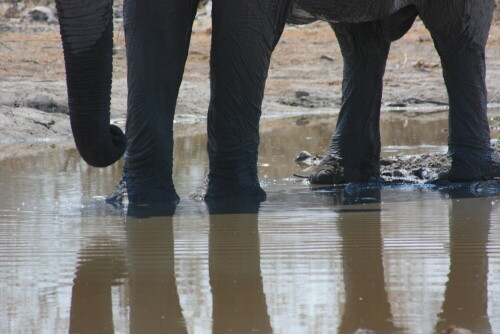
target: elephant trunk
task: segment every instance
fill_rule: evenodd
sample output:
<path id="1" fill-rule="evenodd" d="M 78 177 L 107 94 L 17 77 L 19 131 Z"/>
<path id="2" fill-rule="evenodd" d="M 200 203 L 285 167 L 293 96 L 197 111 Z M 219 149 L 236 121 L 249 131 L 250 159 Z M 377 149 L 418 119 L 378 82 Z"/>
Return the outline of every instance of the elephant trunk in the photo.
<path id="1" fill-rule="evenodd" d="M 56 0 L 65 60 L 70 120 L 76 146 L 84 160 L 89 164 L 96 167 L 106 167 L 117 161 L 123 154 L 126 148 L 126 137 L 118 127 L 110 124 L 110 104 L 112 69 L 113 23 L 112 0 L 103 1 L 83 0 Z"/>

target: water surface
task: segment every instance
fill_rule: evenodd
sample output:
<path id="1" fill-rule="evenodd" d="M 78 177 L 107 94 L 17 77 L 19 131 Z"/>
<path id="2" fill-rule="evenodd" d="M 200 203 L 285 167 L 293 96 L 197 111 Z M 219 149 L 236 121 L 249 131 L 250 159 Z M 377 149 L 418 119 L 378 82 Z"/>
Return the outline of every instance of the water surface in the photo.
<path id="1" fill-rule="evenodd" d="M 112 191 L 121 174 L 121 163 L 106 169 L 93 169 L 82 162 L 76 151 L 51 151 L 32 157 L 0 161 L 0 333 L 271 333 L 352 333 L 358 328 L 370 328 L 382 333 L 435 334 L 453 323 L 481 333 L 500 333 L 500 196 L 477 197 L 475 193 L 461 193 L 420 188 L 391 188 L 357 192 L 329 188 L 313 189 L 292 175 L 308 173 L 292 161 L 299 151 L 322 153 L 331 138 L 332 124 L 326 122 L 262 130 L 259 164 L 260 178 L 269 198 L 263 203 L 214 204 L 209 206 L 188 199 L 189 194 L 202 182 L 208 167 L 205 136 L 180 137 L 176 140 L 174 178 L 182 202 L 175 208 L 163 208 L 151 217 L 151 213 L 134 210 L 127 212 L 104 203 L 103 198 Z M 446 151 L 446 120 L 397 119 L 382 122 L 384 155 Z"/>

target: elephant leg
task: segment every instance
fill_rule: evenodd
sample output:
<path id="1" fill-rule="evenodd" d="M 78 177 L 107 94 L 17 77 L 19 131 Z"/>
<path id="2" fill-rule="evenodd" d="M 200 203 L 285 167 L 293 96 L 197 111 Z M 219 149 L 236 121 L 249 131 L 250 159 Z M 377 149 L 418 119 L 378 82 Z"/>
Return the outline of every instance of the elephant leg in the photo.
<path id="1" fill-rule="evenodd" d="M 375 23 L 336 23 L 332 25 L 338 40 L 344 60 L 344 77 L 342 87 L 342 105 L 330 148 L 318 167 L 312 173 L 310 179 L 311 183 L 322 184 L 335 184 L 353 181 L 364 181 L 380 175 L 380 152 L 381 148 L 379 126 L 379 121 L 384 72 L 390 44 L 383 36 L 377 33 Z"/>
<path id="2" fill-rule="evenodd" d="M 124 4 L 125 28 L 128 68 L 128 106 L 126 132 L 128 142 L 123 177 L 130 203 L 176 202 L 180 199 L 176 193 L 172 179 L 173 141 L 173 120 L 177 98 L 187 56 L 193 22 L 196 12 L 198 0 L 126 0 Z"/>
<path id="3" fill-rule="evenodd" d="M 487 91 L 485 81 L 486 70 L 485 59 L 485 48 L 495 2 L 491 0 L 480 0 L 473 3 L 466 1 L 429 2 L 428 6 L 422 9 L 420 14 L 423 21 L 431 33 L 442 63 L 444 80 L 448 91 L 450 108 L 449 119 L 449 151 L 452 161 L 452 165 L 448 175 L 449 181 L 467 181 L 489 179 L 500 176 L 500 155 L 491 148 L 487 111 Z"/>
<path id="4" fill-rule="evenodd" d="M 208 145 L 209 164 L 208 185 L 205 199 L 223 198 L 246 198 L 251 197 L 265 199 L 265 193 L 260 187 L 257 172 L 257 159 L 259 140 L 259 123 L 265 84 L 272 52 L 281 35 L 290 6 L 291 0 L 255 0 L 251 1 L 219 0 L 213 2 L 212 17 L 213 23 L 211 57 L 211 96 L 208 114 Z"/>

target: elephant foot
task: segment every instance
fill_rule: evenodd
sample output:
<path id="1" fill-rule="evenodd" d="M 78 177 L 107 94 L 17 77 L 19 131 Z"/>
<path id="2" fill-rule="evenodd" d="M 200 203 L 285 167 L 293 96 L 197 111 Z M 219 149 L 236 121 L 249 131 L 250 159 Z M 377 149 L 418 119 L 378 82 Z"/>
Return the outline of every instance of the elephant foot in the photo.
<path id="1" fill-rule="evenodd" d="M 206 191 L 203 199 L 208 202 L 215 200 L 242 200 L 249 199 L 256 200 L 260 202 L 265 201 L 267 196 L 264 190 L 260 186 L 259 182 L 256 176 L 242 179 L 230 179 L 209 175 L 206 184 Z"/>
<path id="2" fill-rule="evenodd" d="M 317 167 L 312 172 L 310 176 L 310 183 L 315 184 L 343 184 L 351 182 L 364 182 L 380 176 L 380 170 L 379 166 L 367 168 L 364 168 L 360 166 L 355 166 L 349 167 L 344 165 L 341 158 L 333 154 L 326 154 Z"/>
<path id="3" fill-rule="evenodd" d="M 452 154 L 452 164 L 450 169 L 448 175 L 445 174 L 440 177 L 444 178 L 447 177 L 450 182 L 465 182 L 489 180 L 500 178 L 500 153 L 493 149 L 485 153 L 469 152 L 457 154 L 458 153 Z"/>
<path id="4" fill-rule="evenodd" d="M 160 185 L 147 187 L 143 185 L 139 187 L 137 186 L 132 186 L 122 179 L 118 184 L 113 192 L 107 197 L 106 201 L 107 203 L 120 205 L 125 204 L 141 205 L 156 204 L 177 204 L 180 199 L 173 186 L 171 187 L 161 187 Z"/>

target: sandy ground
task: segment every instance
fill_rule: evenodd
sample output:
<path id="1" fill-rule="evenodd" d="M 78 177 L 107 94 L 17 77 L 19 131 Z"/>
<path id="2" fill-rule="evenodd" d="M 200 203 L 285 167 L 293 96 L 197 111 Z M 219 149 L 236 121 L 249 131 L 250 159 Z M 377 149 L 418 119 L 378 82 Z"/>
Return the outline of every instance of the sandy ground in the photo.
<path id="1" fill-rule="evenodd" d="M 31 23 L 24 19 L 10 19 L 0 19 L 0 159 L 14 155 L 29 154 L 43 149 L 72 145 L 66 140 L 71 134 L 67 113 L 67 103 L 64 66 L 61 44 L 57 24 Z M 273 55 L 263 107 L 263 129 L 273 126 L 285 115 L 295 114 L 294 124 L 300 125 L 325 117 L 331 119 L 333 129 L 336 115 L 318 116 L 321 112 L 338 110 L 341 99 L 342 58 L 333 32 L 326 23 L 317 22 L 306 26 L 287 26 Z M 441 73 L 440 62 L 429 34 L 421 22 L 417 20 L 408 34 L 392 45 L 384 80 L 383 107 L 400 106 L 410 110 L 414 107 L 432 108 L 448 100 Z M 210 18 L 201 14 L 194 24 L 190 51 L 177 105 L 175 136 L 182 136 L 205 131 L 205 120 L 209 97 L 209 57 L 211 33 Z M 126 66 L 123 27 L 118 19 L 115 25 L 115 46 L 112 103 L 112 121 L 123 128 L 126 112 Z M 489 94 L 488 103 L 500 104 L 500 15 L 497 15 L 490 34 L 487 50 L 487 83 Z M 401 112 L 398 117 L 415 117 L 415 112 Z M 417 117 L 430 117 L 424 110 Z"/>

